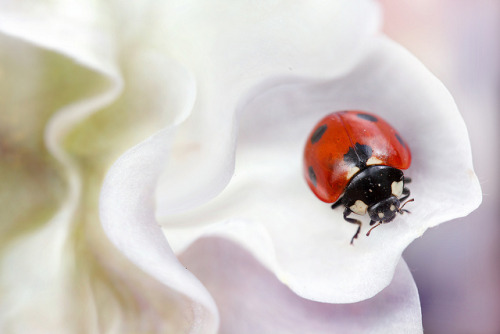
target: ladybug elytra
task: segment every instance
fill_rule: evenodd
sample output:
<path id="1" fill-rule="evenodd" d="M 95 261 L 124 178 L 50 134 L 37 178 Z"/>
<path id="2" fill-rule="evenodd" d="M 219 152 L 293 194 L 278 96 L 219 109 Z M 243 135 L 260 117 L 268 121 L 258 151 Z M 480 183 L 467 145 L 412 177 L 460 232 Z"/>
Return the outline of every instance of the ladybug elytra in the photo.
<path id="1" fill-rule="evenodd" d="M 396 130 L 384 120 L 378 116 L 364 111 L 342 111 L 332 113 L 320 120 L 308 137 L 304 153 L 304 171 L 307 182 L 314 194 L 321 200 L 328 203 L 332 203 L 332 209 L 341 205 L 345 206 L 343 216 L 347 222 L 358 225 L 358 229 L 351 240 L 351 245 L 358 236 L 362 225 L 361 221 L 347 217 L 353 213 L 364 216 L 367 212 L 370 219 L 370 226 L 375 225 L 368 231 L 367 237 L 376 226 L 393 221 L 397 213 L 409 212 L 402 207 L 412 199 L 400 204 L 410 196 L 410 191 L 406 186 L 411 180 L 403 174 L 402 170 L 408 169 L 411 163 L 411 153 L 408 145 Z"/>

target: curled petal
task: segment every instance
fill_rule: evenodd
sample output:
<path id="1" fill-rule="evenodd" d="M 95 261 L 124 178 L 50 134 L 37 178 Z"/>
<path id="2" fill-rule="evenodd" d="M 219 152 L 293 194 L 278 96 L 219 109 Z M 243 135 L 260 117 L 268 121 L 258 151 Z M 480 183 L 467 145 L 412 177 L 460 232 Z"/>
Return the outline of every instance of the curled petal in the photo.
<path id="1" fill-rule="evenodd" d="M 151 279 L 125 261 L 103 236 L 96 212 L 96 180 L 101 180 L 111 158 L 116 156 L 113 145 L 122 149 L 156 128 L 181 122 L 190 112 L 195 91 L 192 79 L 185 69 L 146 43 L 132 53 L 114 35 L 112 23 L 103 3 L 74 1 L 25 1 L 0 3 L 0 35 L 1 51 L 0 90 L 2 97 L 2 148 L 12 152 L 12 157 L 1 162 L 2 184 L 9 186 L 1 196 L 8 197 L 9 213 L 6 218 L 10 240 L 2 243 L 0 289 L 5 292 L 0 303 L 0 332 L 114 332 L 156 330 L 163 333 L 167 328 L 174 331 L 213 332 L 217 325 L 217 314 L 213 307 L 208 311 L 187 296 Z M 135 111 L 139 116 L 131 135 L 115 135 Z M 105 130 L 103 122 L 110 114 L 117 118 Z M 157 121 L 155 126 L 145 126 L 143 120 L 153 117 Z M 197 282 L 187 273 L 186 290 L 190 290 L 189 280 Z M 140 316 L 131 316 L 130 311 L 140 309 Z M 124 35 L 136 32 L 128 26 Z M 43 203 L 33 209 L 32 200 Z M 186 271 L 177 265 L 181 277 Z M 17 177 L 6 183 L 3 178 Z M 121 138 L 120 144 L 109 142 Z M 209 295 L 206 302 L 211 307 Z"/>
<path id="2" fill-rule="evenodd" d="M 421 236 L 426 229 L 448 220 L 468 214 L 478 206 L 481 200 L 481 191 L 472 167 L 471 152 L 465 125 L 449 93 L 440 82 L 403 48 L 385 38 L 377 38 L 358 65 L 344 76 L 328 81 L 312 81 L 278 86 L 260 94 L 244 107 L 239 115 L 239 134 L 235 174 L 228 187 L 213 200 L 195 210 L 163 218 L 164 229 L 175 250 L 182 251 L 194 240 L 203 235 L 221 235 L 235 240 L 244 245 L 282 281 L 303 297 L 319 301 L 339 303 L 354 302 L 372 297 L 388 285 L 403 251 L 412 240 Z M 326 113 L 346 109 L 358 109 L 372 111 L 390 122 L 404 137 L 412 149 L 413 164 L 406 174 L 414 178 L 410 188 L 415 201 L 407 206 L 413 214 L 400 216 L 392 223 L 380 227 L 367 238 L 363 236 L 351 247 L 349 241 L 356 227 L 345 222 L 340 210 L 334 211 L 313 196 L 302 177 L 302 152 L 305 139 L 315 123 Z M 367 221 L 361 232 L 367 233 Z M 225 154 L 229 158 L 232 153 L 229 149 Z"/>
<path id="3" fill-rule="evenodd" d="M 393 280 L 381 293 L 371 299 L 351 304 L 330 304 L 316 302 L 301 298 L 284 286 L 267 270 L 257 261 L 241 248 L 226 240 L 215 238 L 206 238 L 198 241 L 179 257 L 182 263 L 200 279 L 214 297 L 221 314 L 221 324 L 220 333 L 249 333 L 302 333 L 313 332 L 318 334 L 325 333 L 422 333 L 422 323 L 418 293 L 410 272 L 402 259 L 398 264 Z"/>
<path id="4" fill-rule="evenodd" d="M 154 216 L 154 189 L 163 164 L 161 157 L 168 157 L 168 149 L 165 145 L 171 134 L 169 130 L 164 130 L 130 150 L 115 163 L 109 172 L 101 192 L 100 213 L 102 222 L 106 233 L 112 242 L 134 263 L 146 272 L 168 287 L 184 294 L 193 301 L 192 309 L 194 320 L 190 331 L 194 333 L 214 333 L 218 325 L 218 313 L 211 296 L 196 278 L 180 264 L 170 248 L 157 223 Z"/>
<path id="5" fill-rule="evenodd" d="M 57 11 L 57 5 L 47 9 L 44 4 L 31 5 L 19 2 L 1 2 L 0 7 L 0 38 L 2 45 L 1 59 L 0 88 L 2 97 L 2 125 L 5 135 L 1 145 L 7 148 L 24 168 L 18 168 L 7 159 L 1 163 L 6 176 L 14 170 L 17 175 L 21 169 L 30 174 L 12 187 L 22 187 L 26 181 L 59 187 L 56 199 L 53 188 L 38 189 L 38 196 L 15 190 L 9 191 L 4 205 L 11 207 L 5 224 L 12 228 L 9 242 L 3 242 L 0 283 L 2 291 L 6 292 L 0 306 L 4 310 L 0 317 L 1 331 L 12 332 L 54 331 L 87 326 L 81 323 L 67 323 L 65 319 L 72 318 L 74 309 L 72 302 L 78 298 L 72 279 L 74 254 L 70 243 L 76 210 L 81 197 L 81 182 L 76 165 L 63 148 L 63 138 L 75 124 L 112 101 L 121 91 L 121 78 L 110 62 L 109 49 L 87 44 L 94 37 L 107 35 L 88 31 L 66 19 L 67 25 L 61 24 L 65 16 Z M 48 208 L 35 207 L 31 201 L 37 197 L 43 198 Z M 58 54 L 59 52 L 75 60 L 78 65 Z M 74 39 L 60 37 L 73 33 Z M 69 72 L 75 80 L 66 80 Z"/>
<path id="6" fill-rule="evenodd" d="M 226 186 L 234 169 L 235 127 L 236 118 L 235 112 L 257 93 L 275 86 L 279 82 L 289 83 L 303 77 L 314 78 L 334 77 L 349 70 L 363 52 L 367 41 L 377 29 L 380 15 L 377 4 L 371 1 L 357 0 L 353 1 L 308 1 L 280 1 L 257 5 L 251 1 L 239 1 L 229 4 L 225 1 L 217 1 L 204 4 L 191 1 L 179 3 L 174 1 L 169 4 L 179 14 L 165 23 L 168 32 L 154 39 L 165 41 L 162 45 L 174 59 L 193 72 L 197 87 L 196 101 L 190 117 L 177 131 L 173 153 L 175 157 L 161 177 L 157 197 L 158 216 L 162 217 L 195 207 L 215 196 Z M 204 168 L 198 168 L 201 162 Z"/>

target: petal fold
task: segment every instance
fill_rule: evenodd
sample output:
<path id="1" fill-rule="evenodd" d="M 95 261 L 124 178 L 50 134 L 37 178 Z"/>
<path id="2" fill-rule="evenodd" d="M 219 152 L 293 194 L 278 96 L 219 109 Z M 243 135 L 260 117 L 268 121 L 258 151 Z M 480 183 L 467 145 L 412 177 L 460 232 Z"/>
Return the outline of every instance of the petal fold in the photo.
<path id="1" fill-rule="evenodd" d="M 162 158 L 168 157 L 168 148 L 167 144 L 171 135 L 170 130 L 164 130 L 131 149 L 120 158 L 109 171 L 102 189 L 100 205 L 100 214 L 104 229 L 109 238 L 133 263 L 169 288 L 184 294 L 193 301 L 192 308 L 194 321 L 189 333 L 215 333 L 218 325 L 218 312 L 211 296 L 197 279 L 179 263 L 162 233 L 154 216 L 154 189 L 163 164 Z"/>
<path id="2" fill-rule="evenodd" d="M 362 54 L 367 42 L 378 28 L 380 15 L 378 5 L 373 1 L 358 0 L 354 1 L 315 1 L 306 3 L 298 1 L 277 1 L 257 5 L 251 1 L 239 1 L 229 4 L 225 1 L 216 1 L 205 4 L 190 2 L 171 2 L 167 7 L 178 13 L 172 20 L 165 22 L 167 33 L 151 38 L 168 51 L 172 58 L 191 70 L 196 80 L 197 90 L 196 101 L 190 117 L 177 132 L 173 150 L 175 156 L 160 179 L 157 197 L 158 216 L 162 217 L 195 207 L 214 197 L 226 186 L 234 169 L 234 149 L 236 142 L 236 112 L 257 95 L 281 83 L 289 83 L 304 78 L 316 78 L 335 77 L 349 70 Z M 198 168 L 199 163 L 203 163 L 203 168 Z"/>
<path id="3" fill-rule="evenodd" d="M 235 244 L 219 238 L 202 238 L 180 256 L 181 262 L 201 280 L 214 297 L 221 314 L 221 327 L 219 333 L 239 333 L 243 334 L 264 333 L 354 333 L 395 333 L 423 333 L 419 299 L 417 289 L 410 272 L 403 259 L 399 262 L 392 282 L 377 296 L 361 302 L 350 304 L 331 304 L 315 302 L 299 297 L 281 283 L 253 257 Z"/>

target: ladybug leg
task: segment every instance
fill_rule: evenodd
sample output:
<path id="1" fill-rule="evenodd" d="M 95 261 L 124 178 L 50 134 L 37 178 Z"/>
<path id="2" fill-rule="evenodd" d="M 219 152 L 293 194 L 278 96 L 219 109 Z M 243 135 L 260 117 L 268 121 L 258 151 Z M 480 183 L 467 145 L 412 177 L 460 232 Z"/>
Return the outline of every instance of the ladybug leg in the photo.
<path id="1" fill-rule="evenodd" d="M 402 194 L 403 195 L 405 195 L 399 199 L 400 201 L 401 202 L 402 202 L 407 199 L 410 195 L 410 191 L 408 188 L 404 187 Z M 403 203 L 399 209 L 398 210 L 399 213 L 402 214 L 405 212 L 408 213 L 412 213 L 408 210 L 402 208 L 409 202 L 413 202 L 414 200 L 415 199 L 410 199 Z"/>
<path id="2" fill-rule="evenodd" d="M 375 224 L 376 222 L 377 224 L 377 221 L 371 220 L 370 221 L 369 225 L 371 226 Z"/>
<path id="3" fill-rule="evenodd" d="M 361 221 L 351 218 L 346 218 L 353 212 L 348 208 L 347 207 L 344 211 L 343 215 L 345 220 L 350 223 L 358 225 L 358 228 L 356 232 L 352 238 L 350 243 L 352 246 L 354 239 L 358 239 L 357 238 L 361 228 Z"/>
<path id="4" fill-rule="evenodd" d="M 412 179 L 409 177 L 404 176 L 403 178 L 404 184 L 407 184 L 412 182 Z"/>
<path id="5" fill-rule="evenodd" d="M 369 236 L 372 230 L 381 225 L 382 223 L 382 221 L 380 221 L 376 224 L 378 225 L 373 226 L 366 234 L 366 236 Z M 375 221 L 371 221 L 370 224 L 371 226 L 373 222 L 374 224 L 375 222 Z"/>
<path id="6" fill-rule="evenodd" d="M 342 204 L 342 198 L 339 198 L 336 202 L 331 205 L 332 210 L 333 209 L 336 209 L 338 207 Z"/>
<path id="7" fill-rule="evenodd" d="M 402 202 L 407 199 L 410 195 L 410 190 L 406 187 L 405 186 L 402 193 L 403 197 L 400 198 L 399 201 Z"/>

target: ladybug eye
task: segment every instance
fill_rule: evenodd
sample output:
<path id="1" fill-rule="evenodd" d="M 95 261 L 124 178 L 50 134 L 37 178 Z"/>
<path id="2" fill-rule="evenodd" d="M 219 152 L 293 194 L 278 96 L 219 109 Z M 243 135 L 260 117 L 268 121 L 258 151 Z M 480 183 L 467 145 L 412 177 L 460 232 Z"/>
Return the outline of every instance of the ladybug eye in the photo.
<path id="1" fill-rule="evenodd" d="M 391 211 L 395 211 L 396 209 L 397 208 L 393 205 L 391 205 L 390 208 Z"/>

